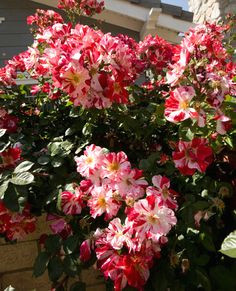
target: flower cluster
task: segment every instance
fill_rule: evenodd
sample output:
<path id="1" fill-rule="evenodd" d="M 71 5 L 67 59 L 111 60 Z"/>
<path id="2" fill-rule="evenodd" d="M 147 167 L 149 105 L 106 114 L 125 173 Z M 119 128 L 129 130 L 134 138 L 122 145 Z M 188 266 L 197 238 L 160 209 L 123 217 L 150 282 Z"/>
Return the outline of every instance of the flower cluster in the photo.
<path id="1" fill-rule="evenodd" d="M 17 212 L 12 212 L 6 208 L 2 200 L 0 200 L 0 234 L 4 235 L 10 240 L 19 240 L 23 239 L 26 235 L 35 231 L 35 226 L 36 218 L 32 216 L 30 212 L 30 208 L 27 204 L 21 213 Z"/>
<path id="2" fill-rule="evenodd" d="M 18 127 L 18 123 L 19 121 L 17 117 L 10 114 L 8 114 L 6 110 L 2 108 L 0 108 L 0 129 L 7 129 L 5 130 L 9 133 L 15 133 L 17 131 Z"/>
<path id="3" fill-rule="evenodd" d="M 94 14 L 101 13 L 104 8 L 104 1 L 94 0 L 59 0 L 58 8 L 61 9 L 72 11 L 80 15 L 83 15 L 90 16 Z"/>
<path id="4" fill-rule="evenodd" d="M 114 153 L 95 145 L 90 145 L 85 150 L 84 155 L 75 158 L 77 165 L 77 171 L 86 179 L 81 182 L 80 186 L 75 189 L 74 193 L 67 191 L 61 193 L 60 198 L 61 209 L 66 214 L 80 214 L 83 208 L 87 205 L 90 210 L 90 214 L 93 219 L 103 216 L 106 221 L 111 220 L 107 228 L 103 230 L 97 229 L 94 235 L 95 245 L 95 250 L 98 261 L 98 265 L 104 276 L 113 280 L 115 284 L 115 290 L 120 290 L 124 288 L 127 283 L 131 286 L 141 289 L 149 277 L 149 270 L 153 263 L 154 258 L 159 257 L 161 245 L 168 241 L 166 236 L 176 223 L 176 219 L 174 211 L 177 209 L 176 192 L 170 189 L 170 182 L 168 178 L 163 176 L 154 176 L 152 179 L 153 186 L 149 186 L 147 181 L 143 178 L 142 171 L 132 167 L 125 153 L 123 152 Z M 87 244 L 85 242 L 81 249 L 81 258 L 90 257 Z M 123 212 L 127 219 L 121 220 L 119 215 L 120 211 Z"/>
<path id="5" fill-rule="evenodd" d="M 170 65 L 170 69 L 167 73 L 167 83 L 176 88 L 171 90 L 170 95 L 165 104 L 165 116 L 167 120 L 174 123 L 183 121 L 189 118 L 196 120 L 199 127 L 204 127 L 208 121 L 217 121 L 216 131 L 220 134 L 225 134 L 229 128 L 228 124 L 231 119 L 223 114 L 223 102 L 229 94 L 233 96 L 236 94 L 236 85 L 233 79 L 236 72 L 236 67 L 227 51 L 223 46 L 223 32 L 228 28 L 226 27 L 214 24 L 197 25 L 196 27 L 190 30 L 181 43 L 180 48 L 173 58 L 177 61 Z"/>
<path id="6" fill-rule="evenodd" d="M 163 75 L 164 73 L 163 69 L 166 69 L 171 62 L 172 64 L 175 47 L 157 35 L 153 36 L 149 35 L 144 38 L 144 40 L 139 42 L 138 51 L 142 60 L 145 62 L 146 68 L 151 68 L 154 72 L 155 74 L 159 75 L 159 74 Z"/>
<path id="7" fill-rule="evenodd" d="M 74 28 L 69 24 L 63 24 L 59 22 L 47 27 L 41 27 L 41 32 L 36 35 L 36 40 L 33 45 L 24 53 L 14 58 L 6 66 L 0 73 L 0 83 L 11 85 L 16 77 L 16 71 L 26 71 L 30 74 L 32 78 L 39 79 L 43 78 L 44 82 L 32 88 L 32 93 L 35 94 L 40 91 L 46 93 L 52 99 L 56 99 L 63 95 L 68 95 L 75 106 L 81 105 L 87 108 L 93 107 L 100 108 L 105 108 L 109 107 L 114 103 L 128 103 L 129 99 L 129 94 L 126 87 L 133 83 L 142 68 L 140 60 L 128 41 L 121 37 L 115 37 L 79 24 Z"/>
<path id="8" fill-rule="evenodd" d="M 193 175 L 196 170 L 200 171 L 201 173 L 205 172 L 207 167 L 210 165 L 213 160 L 213 153 L 212 149 L 208 144 L 207 140 L 204 138 L 195 138 L 190 142 L 179 141 L 177 146 L 174 152 L 173 153 L 173 160 L 175 164 L 175 165 L 183 175 Z"/>
<path id="9" fill-rule="evenodd" d="M 43 32 L 44 29 L 57 23 L 62 23 L 64 22 L 63 19 L 60 14 L 59 14 L 52 10 L 47 10 L 37 9 L 35 14 L 28 17 L 27 18 L 27 24 L 35 26 L 36 31 L 34 32 L 39 32 L 37 33 Z"/>

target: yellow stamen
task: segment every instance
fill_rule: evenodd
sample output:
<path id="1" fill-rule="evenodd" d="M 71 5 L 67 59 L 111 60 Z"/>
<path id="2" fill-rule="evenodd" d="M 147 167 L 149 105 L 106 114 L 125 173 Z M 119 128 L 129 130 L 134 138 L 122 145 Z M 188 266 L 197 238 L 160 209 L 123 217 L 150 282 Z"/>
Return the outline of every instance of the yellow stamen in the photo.
<path id="1" fill-rule="evenodd" d="M 112 162 L 114 163 L 109 164 L 108 169 L 108 171 L 113 171 L 111 172 L 116 171 L 119 169 L 119 164 L 116 162 Z"/>

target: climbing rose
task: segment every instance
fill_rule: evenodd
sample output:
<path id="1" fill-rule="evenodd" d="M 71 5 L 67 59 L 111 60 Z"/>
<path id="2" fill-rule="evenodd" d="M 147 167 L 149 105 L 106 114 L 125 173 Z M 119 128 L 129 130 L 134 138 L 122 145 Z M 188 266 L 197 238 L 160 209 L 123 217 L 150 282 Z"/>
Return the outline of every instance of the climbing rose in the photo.
<path id="1" fill-rule="evenodd" d="M 103 157 L 104 159 L 103 149 L 100 147 L 93 144 L 91 145 L 86 147 L 86 150 L 84 151 L 84 155 L 83 155 L 79 157 L 75 157 L 75 159 L 77 166 L 77 171 L 83 176 L 87 178 L 91 178 L 95 172 L 96 171 L 98 171 L 102 163 Z"/>
<path id="2" fill-rule="evenodd" d="M 170 97 L 166 99 L 165 106 L 165 116 L 168 121 L 176 123 L 185 120 L 189 118 L 197 118 L 198 114 L 196 110 L 193 108 L 191 108 L 190 103 L 192 99 L 195 95 L 196 94 L 192 86 L 182 86 L 178 88 L 177 88 L 173 91 L 170 92 Z"/>
<path id="3" fill-rule="evenodd" d="M 131 221 L 135 230 L 137 235 L 141 241 L 145 240 L 146 238 L 151 239 L 155 242 L 158 242 L 161 237 L 169 232 L 172 226 L 176 224 L 177 220 L 173 211 L 161 203 L 161 199 L 155 195 L 150 195 L 143 199 L 142 199 L 135 203 L 132 209 L 128 215 L 129 221 Z"/>
<path id="4" fill-rule="evenodd" d="M 177 203 L 175 199 L 176 196 L 178 195 L 174 190 L 170 189 L 170 181 L 167 177 L 159 175 L 155 176 L 153 176 L 152 181 L 154 187 L 148 187 L 147 190 L 147 194 L 148 196 L 153 194 L 161 198 L 161 200 L 160 204 L 162 204 L 166 206 L 171 209 L 174 209 L 174 211 L 177 207 Z"/>
<path id="5" fill-rule="evenodd" d="M 129 197 L 134 199 L 135 200 L 136 200 L 144 196 L 145 192 L 145 189 L 148 184 L 148 182 L 143 178 L 143 174 L 141 170 L 128 168 L 122 173 L 121 178 L 121 180 L 117 183 L 116 183 L 115 187 L 118 191 L 122 198 L 125 199 Z"/>
<path id="6" fill-rule="evenodd" d="M 82 202 L 81 193 L 80 191 L 76 191 L 75 194 L 69 191 L 65 191 L 61 193 L 61 208 L 64 213 L 68 215 L 71 215 L 80 214 L 82 209 Z"/>
<path id="7" fill-rule="evenodd" d="M 150 68 L 157 74 L 164 74 L 163 69 L 165 69 L 172 61 L 172 60 L 174 53 L 174 46 L 170 44 L 166 41 L 157 35 L 155 36 L 147 35 L 144 39 L 143 41 L 140 41 L 137 49 L 140 56 L 144 63 L 146 68 Z"/>
<path id="8" fill-rule="evenodd" d="M 77 171 L 88 180 L 81 180 L 80 186 L 75 190 L 80 192 L 78 196 L 81 200 L 77 201 L 77 196 L 70 192 L 66 191 L 61 193 L 62 210 L 71 214 L 76 214 L 77 211 L 72 211 L 75 207 L 79 213 L 86 204 L 91 215 L 90 220 L 96 219 L 108 221 L 108 226 L 103 229 L 97 229 L 93 234 L 93 236 L 83 242 L 80 247 L 80 258 L 83 262 L 89 260 L 91 255 L 91 247 L 94 248 L 97 258 L 97 265 L 104 275 L 105 278 L 109 278 L 114 281 L 115 290 L 121 291 L 127 284 L 140 290 L 147 280 L 149 276 L 149 271 L 155 258 L 159 258 L 162 245 L 167 242 L 167 234 L 176 223 L 176 218 L 173 210 L 177 209 L 177 204 L 175 200 L 176 192 L 170 188 L 170 181 L 167 177 L 157 176 L 152 177 L 153 186 L 149 186 L 147 181 L 144 179 L 142 171 L 136 168 L 132 168 L 127 156 L 124 152 L 109 152 L 104 148 L 92 144 L 87 146 L 82 156 L 74 158 L 77 164 Z M 59 231 L 64 228 L 65 221 L 60 221 L 59 226 Z M 122 221 L 119 216 L 120 210 L 123 215 Z"/>
<path id="9" fill-rule="evenodd" d="M 89 201 L 88 200 L 88 205 L 90 208 L 90 212 L 92 217 L 95 218 L 100 215 L 105 214 L 105 219 L 109 219 L 115 216 L 117 213 L 120 207 L 120 203 L 118 203 L 113 196 L 113 191 L 106 186 L 102 186 L 100 187 L 94 187 L 94 188 L 91 192 L 91 197 Z"/>
<path id="10" fill-rule="evenodd" d="M 129 249 L 132 249 L 133 247 L 133 243 L 131 237 L 132 233 L 128 230 L 130 229 L 124 225 L 121 224 L 121 222 L 120 218 L 115 218 L 110 222 L 108 227 L 106 231 L 106 238 L 107 240 L 115 250 L 119 250 L 123 248 L 123 246 L 125 246 Z"/>
<path id="11" fill-rule="evenodd" d="M 124 171 L 128 170 L 130 167 L 130 163 L 125 153 L 124 152 L 120 152 L 118 153 L 108 153 L 105 157 L 103 161 L 102 168 L 101 177 L 104 178 L 108 178 L 116 181 L 120 181 L 122 178 L 123 173 L 124 175 Z"/>
<path id="12" fill-rule="evenodd" d="M 58 7 L 60 9 L 71 10 L 80 14 L 90 16 L 96 13 L 101 13 L 104 8 L 104 1 L 94 0 L 59 0 Z"/>
<path id="13" fill-rule="evenodd" d="M 203 173 L 210 164 L 212 162 L 213 156 L 212 148 L 208 145 L 208 141 L 204 138 L 194 138 L 193 140 L 189 142 L 179 141 L 175 151 L 172 154 L 175 165 L 183 175 L 193 175 L 195 172 L 197 170 Z"/>
<path id="14" fill-rule="evenodd" d="M 21 213 L 11 211 L 6 208 L 2 200 L 0 200 L 0 234 L 4 234 L 10 240 L 20 240 L 24 239 L 27 234 L 34 232 L 35 228 L 35 226 L 36 218 L 31 215 L 30 210 L 30 206 L 28 205 L 25 206 Z"/>

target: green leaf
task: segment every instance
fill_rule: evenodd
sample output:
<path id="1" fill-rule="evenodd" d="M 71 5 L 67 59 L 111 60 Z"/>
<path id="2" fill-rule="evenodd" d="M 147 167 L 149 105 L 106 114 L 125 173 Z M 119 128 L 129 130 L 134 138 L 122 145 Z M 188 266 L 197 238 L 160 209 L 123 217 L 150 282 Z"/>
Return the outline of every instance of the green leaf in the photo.
<path id="1" fill-rule="evenodd" d="M 77 235 L 74 235 L 69 237 L 64 241 L 63 248 L 64 246 L 64 251 L 68 254 L 70 254 L 74 252 L 78 247 L 79 241 L 79 239 Z"/>
<path id="2" fill-rule="evenodd" d="M 8 187 L 9 181 L 4 181 L 0 186 L 0 199 L 3 199 L 3 197 Z"/>
<path id="3" fill-rule="evenodd" d="M 34 164 L 35 163 L 33 163 L 29 161 L 24 161 L 21 163 L 15 168 L 14 173 L 19 173 L 26 172 L 31 169 Z"/>
<path id="4" fill-rule="evenodd" d="M 74 283 L 70 288 L 70 291 L 86 291 L 86 283 L 82 282 L 78 282 Z"/>
<path id="5" fill-rule="evenodd" d="M 227 267 L 222 265 L 216 265 L 218 266 L 211 267 L 209 272 L 210 274 L 212 284 L 216 287 L 215 290 L 234 291 L 236 290 L 235 272 L 232 272 L 228 266 Z"/>
<path id="6" fill-rule="evenodd" d="M 64 156 L 68 155 L 71 151 L 73 147 L 73 144 L 71 142 L 67 141 L 58 141 L 49 144 L 48 147 L 49 152 L 52 157 L 59 155 L 60 156 Z"/>
<path id="7" fill-rule="evenodd" d="M 234 145 L 232 139 L 228 136 L 226 136 L 225 139 L 224 139 L 228 146 L 233 149 L 234 147 Z"/>
<path id="8" fill-rule="evenodd" d="M 14 212 L 18 212 L 19 210 L 19 206 L 17 193 L 15 189 L 16 188 L 12 186 L 14 185 L 9 185 L 9 186 L 5 193 L 3 201 L 4 201 L 5 206 L 9 209 Z"/>
<path id="9" fill-rule="evenodd" d="M 236 229 L 235 231 L 230 233 L 224 240 L 222 244 L 220 252 L 232 258 L 236 258 Z"/>
<path id="10" fill-rule="evenodd" d="M 45 156 L 40 156 L 37 160 L 37 162 L 41 165 L 47 165 L 49 163 L 50 159 L 48 156 L 44 155 Z"/>
<path id="11" fill-rule="evenodd" d="M 191 141 L 194 137 L 194 132 L 192 132 L 190 128 L 189 128 L 186 133 L 186 136 L 189 141 Z"/>
<path id="12" fill-rule="evenodd" d="M 63 265 L 59 257 L 52 257 L 49 262 L 48 265 L 48 273 L 50 280 L 54 282 L 56 281 L 62 276 L 63 272 Z"/>
<path id="13" fill-rule="evenodd" d="M 49 259 L 49 257 L 48 253 L 44 252 L 41 252 L 36 259 L 33 267 L 33 275 L 36 277 L 38 277 L 42 275 L 45 271 L 46 270 Z"/>
<path id="14" fill-rule="evenodd" d="M 74 277 L 77 273 L 77 267 L 75 263 L 72 258 L 68 255 L 67 255 L 63 261 L 64 271 L 66 274 L 72 277 Z"/>
<path id="15" fill-rule="evenodd" d="M 210 291 L 212 290 L 210 281 L 206 275 L 201 271 L 199 270 L 200 269 L 196 270 L 196 273 L 198 277 L 198 279 L 201 283 L 201 284 L 203 287 L 205 291 Z"/>
<path id="16" fill-rule="evenodd" d="M 63 159 L 60 157 L 54 157 L 51 161 L 51 165 L 55 168 L 60 167 L 63 163 Z"/>
<path id="17" fill-rule="evenodd" d="M 94 126 L 95 125 L 93 125 L 90 123 L 86 123 L 83 128 L 82 131 L 83 135 L 87 136 L 92 134 L 92 130 Z"/>
<path id="18" fill-rule="evenodd" d="M 71 128 L 68 128 L 65 132 L 65 136 L 70 136 L 74 134 L 75 130 Z"/>
<path id="19" fill-rule="evenodd" d="M 201 233 L 200 235 L 200 239 L 203 246 L 209 251 L 215 252 L 216 250 L 214 244 L 214 243 L 211 236 L 209 234 L 205 233 Z"/>
<path id="20" fill-rule="evenodd" d="M 49 151 L 51 156 L 55 156 L 59 154 L 60 154 L 61 150 L 61 142 L 52 142 L 54 143 L 50 143 L 48 147 Z"/>
<path id="21" fill-rule="evenodd" d="M 7 130 L 5 129 L 0 129 L 0 137 L 4 136 Z"/>
<path id="22" fill-rule="evenodd" d="M 14 176 L 13 177 L 10 181 L 12 183 L 16 185 L 26 185 L 30 184 L 34 181 L 34 177 L 31 173 L 27 172 L 22 172 L 24 173 L 18 173 Z"/>
<path id="23" fill-rule="evenodd" d="M 206 201 L 198 201 L 194 203 L 193 204 L 194 209 L 199 210 L 203 210 L 209 207 L 209 203 Z"/>
<path id="24" fill-rule="evenodd" d="M 145 171 L 147 171 L 149 169 L 150 163 L 147 159 L 142 159 L 141 161 L 140 159 L 139 168 Z"/>
<path id="25" fill-rule="evenodd" d="M 5 142 L 0 142 L 0 152 L 1 152 L 5 151 L 10 144 L 10 142 L 4 143 Z"/>
<path id="26" fill-rule="evenodd" d="M 202 254 L 202 255 L 196 257 L 195 260 L 196 264 L 198 264 L 200 266 L 204 266 L 209 262 L 210 258 L 211 257 L 206 254 Z"/>
<path id="27" fill-rule="evenodd" d="M 77 149 L 75 153 L 76 154 L 80 153 L 85 146 L 89 144 L 88 140 L 87 142 L 84 143 L 80 145 Z"/>
<path id="28" fill-rule="evenodd" d="M 47 239 L 46 240 L 45 245 L 46 251 L 50 253 L 54 253 L 60 250 L 61 244 L 61 240 L 59 235 L 49 235 Z"/>

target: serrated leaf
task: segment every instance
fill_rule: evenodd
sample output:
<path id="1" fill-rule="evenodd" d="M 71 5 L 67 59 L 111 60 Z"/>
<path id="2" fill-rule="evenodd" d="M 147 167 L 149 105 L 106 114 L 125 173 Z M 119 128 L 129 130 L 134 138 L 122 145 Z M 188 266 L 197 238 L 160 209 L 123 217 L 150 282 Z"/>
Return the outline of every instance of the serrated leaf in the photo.
<path id="1" fill-rule="evenodd" d="M 69 237 L 64 241 L 63 248 L 64 246 L 64 251 L 68 254 L 69 254 L 73 253 L 76 249 L 77 247 L 78 249 L 79 239 L 77 235 L 74 235 Z"/>
<path id="2" fill-rule="evenodd" d="M 48 147 L 49 152 L 52 157 L 59 155 L 60 156 L 64 156 L 68 155 L 71 151 L 73 147 L 73 145 L 72 143 L 68 141 L 64 141 L 60 142 L 57 141 L 49 144 Z"/>
<path id="3" fill-rule="evenodd" d="M 34 264 L 33 271 L 33 275 L 36 277 L 38 277 L 42 275 L 45 271 L 46 270 L 49 259 L 49 255 L 45 252 L 41 252 L 36 259 Z"/>
<path id="4" fill-rule="evenodd" d="M 45 242 L 45 247 L 46 251 L 50 253 L 54 253 L 58 251 L 59 249 L 60 251 L 61 244 L 61 240 L 59 235 L 49 235 Z"/>
<path id="5" fill-rule="evenodd" d="M 86 142 L 82 144 L 82 145 L 78 147 L 75 153 L 76 154 L 80 153 L 85 146 L 89 144 L 89 142 Z"/>
<path id="6" fill-rule="evenodd" d="M 191 141 L 194 137 L 194 132 L 192 132 L 190 128 L 189 128 L 186 133 L 186 136 L 189 141 Z"/>
<path id="7" fill-rule="evenodd" d="M 63 159 L 59 157 L 54 157 L 51 161 L 51 165 L 55 168 L 60 167 L 63 163 Z"/>
<path id="8" fill-rule="evenodd" d="M 26 172 L 31 169 L 34 164 L 33 162 L 28 161 L 24 161 L 21 163 L 15 168 L 14 173 L 21 173 Z"/>
<path id="9" fill-rule="evenodd" d="M 72 136 L 70 135 L 74 134 L 74 129 L 70 128 L 68 128 L 65 132 L 65 136 Z"/>
<path id="10" fill-rule="evenodd" d="M 49 262 L 48 265 L 48 272 L 50 280 L 54 282 L 58 280 L 61 276 L 63 273 L 63 266 L 62 261 L 58 258 L 60 257 L 52 257 Z"/>
<path id="11" fill-rule="evenodd" d="M 49 151 L 51 155 L 52 156 L 56 156 L 54 155 L 60 154 L 61 150 L 60 146 L 61 144 L 61 142 L 52 142 L 54 143 L 50 143 L 48 147 Z"/>
<path id="12" fill-rule="evenodd" d="M 72 277 L 74 277 L 76 275 L 77 271 L 77 267 L 71 256 L 67 255 L 64 259 L 63 262 L 64 272 L 68 275 Z"/>
<path id="13" fill-rule="evenodd" d="M 45 156 L 40 156 L 37 160 L 37 162 L 41 165 L 47 165 L 49 163 L 50 159 L 48 156 L 44 155 Z"/>
<path id="14" fill-rule="evenodd" d="M 3 201 L 4 201 L 5 206 L 9 209 L 14 212 L 18 212 L 19 210 L 19 206 L 17 193 L 15 187 L 13 185 L 9 185 L 9 186 L 5 193 Z"/>
<path id="15" fill-rule="evenodd" d="M 10 142 L 4 143 L 5 142 L 0 142 L 0 152 L 1 152 L 5 151 L 10 144 Z"/>
<path id="16" fill-rule="evenodd" d="M 34 181 L 34 177 L 31 173 L 27 172 L 22 172 L 24 173 L 18 173 L 9 181 L 12 183 L 16 185 L 26 185 L 30 184 Z"/>
<path id="17" fill-rule="evenodd" d="M 209 251 L 215 252 L 216 251 L 214 243 L 211 236 L 209 234 L 205 233 L 201 233 L 200 235 L 200 239 L 203 246 Z"/>
<path id="18" fill-rule="evenodd" d="M 224 240 L 222 244 L 220 252 L 232 258 L 236 258 L 236 229 L 235 231 L 230 233 Z"/>
<path id="19" fill-rule="evenodd" d="M 228 290 L 232 291 L 236 290 L 235 273 L 234 271 L 233 273 L 227 265 L 225 266 L 218 263 L 216 266 L 210 268 L 209 272 L 211 279 L 211 280 L 217 288 L 216 290 L 221 290 L 228 291 Z"/>
<path id="20" fill-rule="evenodd" d="M 90 136 L 92 132 L 92 128 L 95 126 L 90 123 L 86 123 L 83 128 L 82 131 L 83 135 L 88 136 L 89 134 Z"/>
<path id="21" fill-rule="evenodd" d="M 1 130 L 0 128 L 0 137 L 4 136 L 7 130 L 2 128 Z"/>
<path id="22" fill-rule="evenodd" d="M 200 270 L 196 270 L 196 273 L 200 282 L 201 282 L 201 284 L 204 288 L 205 291 L 210 291 L 212 290 L 210 281 L 206 275 L 201 271 Z"/>
<path id="23" fill-rule="evenodd" d="M 0 199 L 2 199 L 8 187 L 9 181 L 4 181 L 0 186 Z"/>

